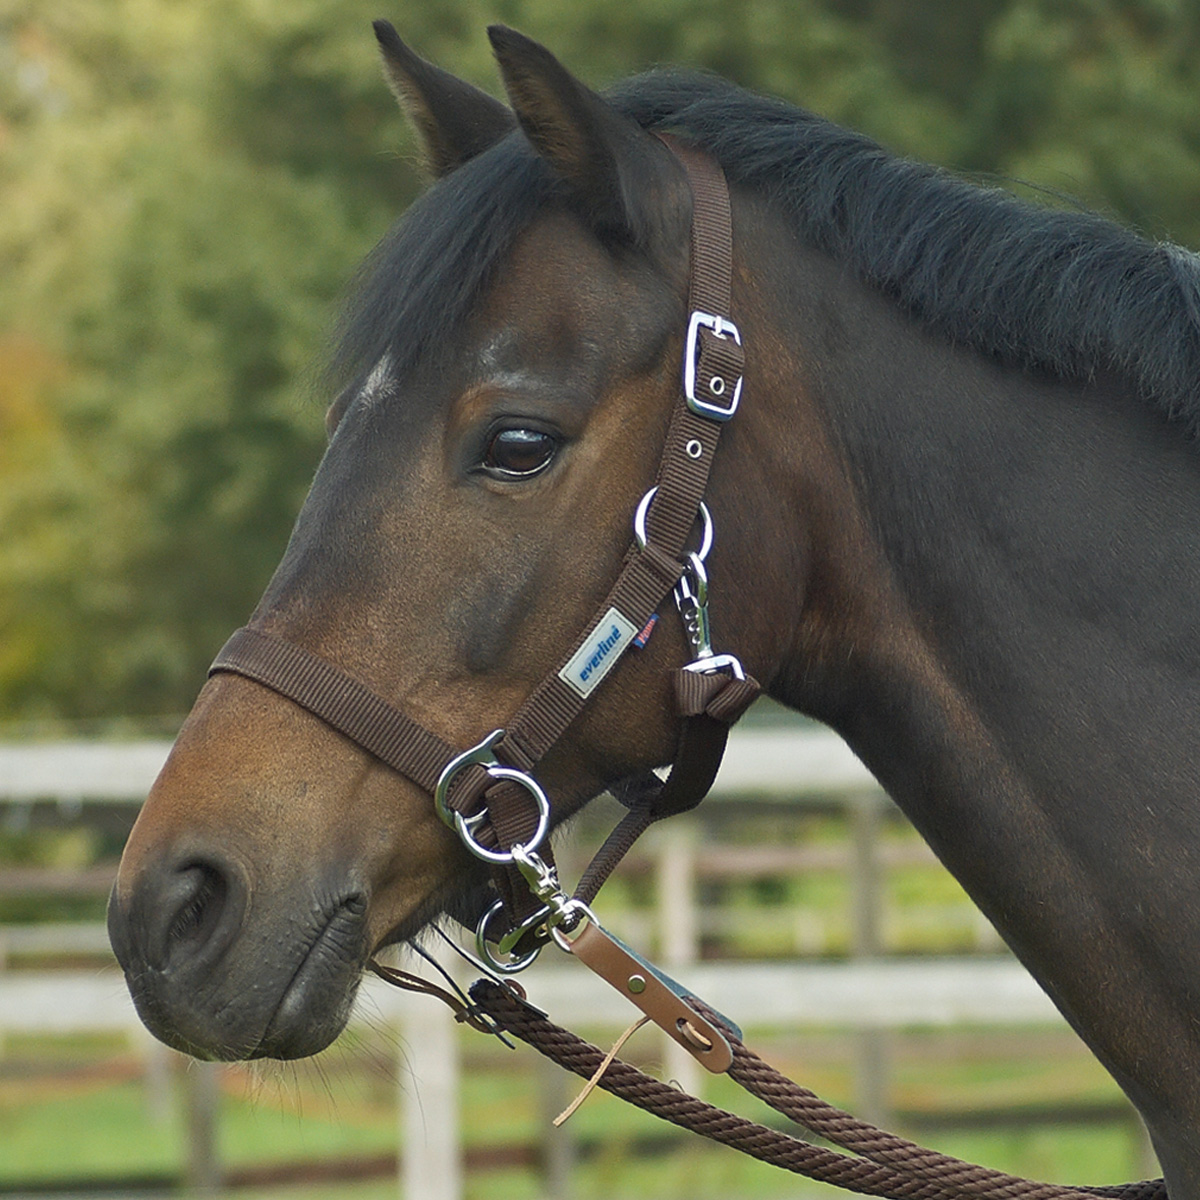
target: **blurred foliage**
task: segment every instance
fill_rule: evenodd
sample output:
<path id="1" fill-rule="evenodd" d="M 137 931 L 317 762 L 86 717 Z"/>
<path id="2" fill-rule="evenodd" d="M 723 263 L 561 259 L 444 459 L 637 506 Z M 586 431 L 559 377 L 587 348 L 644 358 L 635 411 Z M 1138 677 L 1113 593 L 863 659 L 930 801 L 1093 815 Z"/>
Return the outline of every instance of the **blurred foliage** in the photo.
<path id="1" fill-rule="evenodd" d="M 657 62 L 698 64 L 860 128 L 906 154 L 1071 195 L 1163 238 L 1200 245 L 1200 8 L 1186 0 L 621 0 L 435 0 L 390 11 L 377 0 L 0 0 L 0 719 L 62 721 L 185 711 L 212 653 L 249 612 L 279 555 L 322 446 L 321 407 L 313 396 L 332 308 L 345 279 L 421 184 L 410 140 L 377 71 L 369 18 L 390 15 L 417 50 L 495 91 L 484 25 L 506 21 L 541 39 L 595 85 Z"/>

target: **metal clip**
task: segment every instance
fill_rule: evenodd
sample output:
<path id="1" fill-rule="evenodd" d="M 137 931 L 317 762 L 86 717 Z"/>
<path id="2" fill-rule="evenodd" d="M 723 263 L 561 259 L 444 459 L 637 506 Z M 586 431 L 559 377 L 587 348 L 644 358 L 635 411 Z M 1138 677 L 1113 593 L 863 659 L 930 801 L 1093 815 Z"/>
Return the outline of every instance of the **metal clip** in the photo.
<path id="1" fill-rule="evenodd" d="M 674 589 L 674 599 L 682 620 L 686 636 L 697 659 L 711 658 L 713 654 L 708 607 L 708 579 L 701 555 L 693 553 L 689 555 L 689 565 Z"/>
<path id="2" fill-rule="evenodd" d="M 500 974 L 509 975 L 522 971 L 534 961 L 545 943 L 559 927 L 572 928 L 590 913 L 582 902 L 572 899 L 563 891 L 554 869 L 528 847 L 517 845 L 511 850 L 512 860 L 530 888 L 531 892 L 543 905 L 524 921 L 501 936 L 495 943 L 499 954 L 508 955 L 530 932 L 534 933 L 540 943 L 518 958 L 503 960 L 496 958 L 492 951 L 488 929 L 494 917 L 504 909 L 503 901 L 497 900 L 482 917 L 476 929 L 476 946 L 480 955 L 493 970 Z"/>
<path id="3" fill-rule="evenodd" d="M 685 665 L 682 670 L 700 674 L 710 674 L 727 669 L 734 679 L 741 681 L 745 679 L 745 671 L 739 659 L 731 654 L 710 654 L 706 656 L 699 657 L 694 661 Z"/>

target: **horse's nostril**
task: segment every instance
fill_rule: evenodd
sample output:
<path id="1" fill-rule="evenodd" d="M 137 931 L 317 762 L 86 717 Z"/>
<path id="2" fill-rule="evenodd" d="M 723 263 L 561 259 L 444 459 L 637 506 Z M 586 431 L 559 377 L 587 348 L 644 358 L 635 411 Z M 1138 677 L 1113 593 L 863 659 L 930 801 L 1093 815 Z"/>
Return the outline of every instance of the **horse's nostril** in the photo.
<path id="1" fill-rule="evenodd" d="M 164 948 L 169 959 L 177 951 L 190 952 L 207 942 L 220 921 L 228 896 L 228 884 L 225 875 L 211 864 L 195 863 L 185 867 L 179 871 L 173 891 L 177 906 L 167 928 Z"/>
<path id="2" fill-rule="evenodd" d="M 110 934 L 117 957 L 128 971 L 140 961 L 155 971 L 178 970 L 213 963 L 239 929 L 247 892 L 237 872 L 213 854 L 202 857 L 192 855 L 147 873 L 133 889 L 128 902 L 110 904 L 109 921 Z"/>

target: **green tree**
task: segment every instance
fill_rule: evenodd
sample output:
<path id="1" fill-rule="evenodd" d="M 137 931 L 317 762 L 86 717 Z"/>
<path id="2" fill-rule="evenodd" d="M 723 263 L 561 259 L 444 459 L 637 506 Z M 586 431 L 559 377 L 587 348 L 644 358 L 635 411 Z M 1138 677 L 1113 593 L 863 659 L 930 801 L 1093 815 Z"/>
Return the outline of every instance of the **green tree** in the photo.
<path id="1" fill-rule="evenodd" d="M 369 19 L 391 14 L 417 50 L 492 91 L 497 88 L 483 27 L 496 19 L 524 28 L 596 86 L 659 62 L 702 66 L 865 130 L 898 152 L 1071 195 L 1159 236 L 1200 246 L 1200 12 L 1182 0 L 745 0 L 435 0 L 390 14 L 375 0 L 0 0 L 0 718 L 145 716 L 185 711 L 214 649 L 248 613 L 274 565 L 322 447 L 319 365 L 336 298 L 355 265 L 421 185 L 413 146 L 376 69 Z"/>

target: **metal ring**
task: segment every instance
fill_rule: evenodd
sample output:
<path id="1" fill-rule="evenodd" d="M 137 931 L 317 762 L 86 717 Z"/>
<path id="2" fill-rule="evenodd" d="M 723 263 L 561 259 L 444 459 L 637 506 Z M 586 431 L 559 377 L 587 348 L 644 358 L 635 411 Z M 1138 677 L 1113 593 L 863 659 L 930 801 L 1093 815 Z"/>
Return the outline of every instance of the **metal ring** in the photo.
<path id="1" fill-rule="evenodd" d="M 548 798 L 536 780 L 524 772 L 512 768 L 495 765 L 486 767 L 488 775 L 495 779 L 511 781 L 526 789 L 536 804 L 538 811 L 538 821 L 536 829 L 528 841 L 520 845 L 523 850 L 532 851 L 540 845 L 549 829 L 550 809 Z M 469 818 L 454 812 L 454 826 L 469 852 L 481 859 L 495 864 L 508 864 L 515 861 L 513 853 L 506 851 L 495 851 L 481 845 L 474 837 L 474 832 L 484 817 L 484 812 Z"/>
<path id="2" fill-rule="evenodd" d="M 698 439 L 692 439 L 685 445 L 685 453 L 694 460 L 701 458 L 703 454 L 703 445 Z"/>
<path id="3" fill-rule="evenodd" d="M 657 485 L 648 490 L 639 503 L 635 512 L 634 523 L 635 540 L 642 549 L 647 545 L 646 518 L 651 503 L 658 489 Z M 704 501 L 700 501 L 698 507 L 698 515 L 702 523 L 701 545 L 696 553 L 701 562 L 706 559 L 713 543 L 714 527 L 710 511 Z"/>
<path id="4" fill-rule="evenodd" d="M 476 948 L 480 956 L 492 970 L 501 975 L 512 975 L 524 970 L 537 958 L 543 946 L 538 945 L 521 957 L 502 962 L 493 955 L 487 935 L 487 928 L 494 916 L 504 908 L 504 900 L 497 900 L 482 917 L 477 927 L 475 936 Z"/>
<path id="5" fill-rule="evenodd" d="M 471 765 L 479 764 L 488 767 L 498 764 L 494 752 L 494 747 L 504 736 L 506 730 L 498 729 L 491 733 L 475 746 L 452 759 L 442 771 L 435 785 L 433 796 L 436 813 L 442 821 L 452 828 L 457 828 L 460 815 L 449 808 L 447 802 L 447 795 L 450 782 L 459 771 Z"/>

